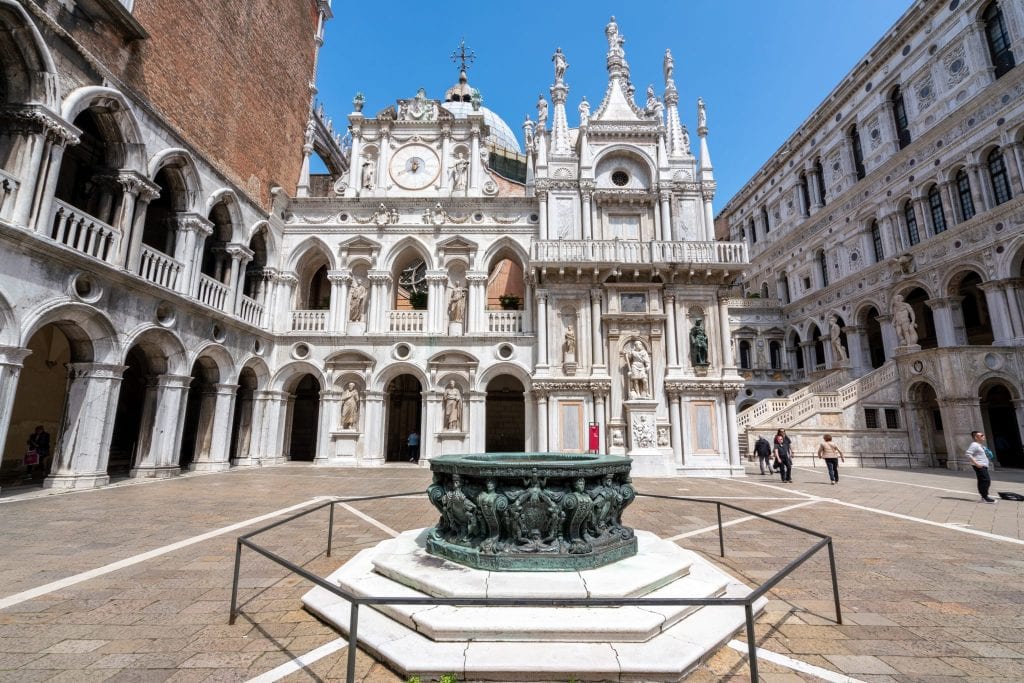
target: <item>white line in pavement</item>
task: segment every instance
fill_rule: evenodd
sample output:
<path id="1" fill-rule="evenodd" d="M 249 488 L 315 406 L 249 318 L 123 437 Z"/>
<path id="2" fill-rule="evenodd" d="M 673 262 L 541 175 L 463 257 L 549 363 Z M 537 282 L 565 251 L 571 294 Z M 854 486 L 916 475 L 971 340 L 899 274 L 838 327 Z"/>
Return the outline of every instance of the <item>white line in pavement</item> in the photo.
<path id="1" fill-rule="evenodd" d="M 400 533 L 345 503 L 339 503 L 339 506 L 345 509 L 354 515 L 383 531 L 393 537 L 397 537 Z"/>
<path id="2" fill-rule="evenodd" d="M 96 568 L 21 592 L 0 599 L 0 609 L 4 609 L 21 603 L 118 570 L 137 564 L 174 551 L 254 524 L 297 511 L 309 505 L 322 501 L 328 497 L 317 497 L 307 501 L 195 536 Z"/>
<path id="3" fill-rule="evenodd" d="M 1024 546 L 1024 540 L 995 534 L 961 526 L 957 523 L 942 523 L 902 514 L 869 507 L 834 499 L 827 499 L 827 501 L 835 504 L 905 520 L 979 536 L 990 539 Z"/>
<path id="4" fill-rule="evenodd" d="M 250 679 L 247 683 L 273 683 L 312 664 L 326 656 L 345 648 L 348 644 L 346 638 L 339 638 L 323 645 L 305 654 L 295 658 L 257 677 Z"/>
<path id="5" fill-rule="evenodd" d="M 664 539 L 670 541 L 674 541 L 714 531 L 718 529 L 718 524 L 709 526 Z M 819 502 L 821 500 L 805 500 L 796 504 L 776 509 L 763 513 L 764 515 L 769 516 L 799 508 Z M 759 519 L 758 517 L 748 515 L 743 517 L 728 521 L 722 524 L 723 528 L 736 525 L 747 521 Z"/>
<path id="6" fill-rule="evenodd" d="M 832 683 L 864 683 L 857 679 L 791 658 L 784 655 L 759 648 L 756 649 L 758 660 L 762 659 L 802 673 L 806 673 Z M 729 647 L 745 654 L 749 652 L 747 645 L 737 640 L 732 640 L 727 643 Z"/>
<path id="7" fill-rule="evenodd" d="M 736 478 L 715 477 L 723 481 L 740 483 L 768 488 L 773 490 L 797 495 L 816 500 L 825 500 L 825 498 L 812 494 L 804 492 L 794 488 L 783 485 L 776 485 Z"/>
<path id="8" fill-rule="evenodd" d="M 915 487 L 968 495 L 975 492 L 926 485 L 892 480 L 852 475 L 848 474 L 844 472 L 842 476 L 845 478 L 869 481 Z M 801 467 L 796 469 L 808 472 L 819 472 L 812 468 Z M 826 473 L 822 472 L 823 476 Z"/>

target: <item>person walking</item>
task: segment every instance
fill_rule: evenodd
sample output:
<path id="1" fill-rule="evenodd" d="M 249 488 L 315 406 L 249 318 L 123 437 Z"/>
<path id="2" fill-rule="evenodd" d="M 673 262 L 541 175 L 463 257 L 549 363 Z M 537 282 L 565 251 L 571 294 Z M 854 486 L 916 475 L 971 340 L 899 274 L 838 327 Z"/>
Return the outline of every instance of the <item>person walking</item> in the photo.
<path id="1" fill-rule="evenodd" d="M 986 503 L 995 503 L 995 500 L 988 495 L 991 484 L 990 467 L 991 462 L 988 454 L 988 450 L 984 445 L 986 438 L 983 432 L 975 430 L 971 432 L 972 442 L 966 451 L 966 455 L 974 470 L 977 478 L 977 487 L 982 501 Z"/>
<path id="2" fill-rule="evenodd" d="M 770 474 L 772 469 L 771 464 L 772 451 L 770 443 L 763 436 L 759 436 L 754 445 L 754 453 L 758 459 L 761 475 Z M 769 470 L 766 472 L 766 465 Z"/>
<path id="3" fill-rule="evenodd" d="M 45 473 L 46 460 L 49 456 L 50 444 L 50 434 L 46 432 L 43 426 L 39 425 L 29 437 L 27 442 L 28 448 L 24 460 L 26 467 L 26 474 L 29 479 L 33 478 L 38 470 Z"/>
<path id="4" fill-rule="evenodd" d="M 787 483 L 791 483 L 792 463 L 790 448 L 783 434 L 777 434 L 774 440 L 774 447 L 773 449 L 775 462 L 778 466 L 782 482 Z"/>
<path id="5" fill-rule="evenodd" d="M 410 462 L 418 463 L 419 459 L 419 436 L 417 432 L 413 431 L 407 436 L 407 447 Z"/>
<path id="6" fill-rule="evenodd" d="M 818 450 L 817 456 L 824 459 L 827 467 L 830 484 L 834 485 L 838 483 L 838 466 L 839 460 L 845 461 L 844 455 L 839 447 L 833 442 L 831 434 L 823 434 L 823 441 Z"/>

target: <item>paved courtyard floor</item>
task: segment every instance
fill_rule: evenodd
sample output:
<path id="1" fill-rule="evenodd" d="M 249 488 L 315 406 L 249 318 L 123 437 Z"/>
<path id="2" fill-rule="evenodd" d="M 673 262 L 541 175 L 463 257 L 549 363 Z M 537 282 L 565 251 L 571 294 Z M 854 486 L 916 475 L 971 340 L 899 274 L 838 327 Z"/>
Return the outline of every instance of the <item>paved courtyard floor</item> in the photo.
<path id="1" fill-rule="evenodd" d="M 298 464 L 140 483 L 128 482 L 99 490 L 58 494 L 31 489 L 5 489 L 0 500 L 0 681 L 328 681 L 344 679 L 347 649 L 336 633 L 303 610 L 299 598 L 310 586 L 252 552 L 244 552 L 241 579 L 242 614 L 234 626 L 227 625 L 235 537 L 312 504 L 318 496 L 355 496 L 422 491 L 431 479 L 426 468 L 330 469 Z M 752 475 L 742 480 L 703 479 L 635 480 L 640 492 L 718 498 L 834 536 L 845 624 L 834 624 L 827 558 L 815 558 L 776 588 L 756 627 L 762 680 L 899 681 L 1024 681 L 1024 504 L 1002 501 L 995 505 L 978 504 L 972 474 L 932 470 L 843 469 L 839 485 L 830 487 L 823 469 L 797 468 L 792 485 L 747 469 Z M 808 537 L 754 518 L 726 512 L 726 559 L 718 558 L 714 506 L 639 498 L 627 511 L 627 524 L 661 534 L 702 553 L 748 583 L 764 580 L 812 542 Z M 311 515 L 261 536 L 264 545 L 324 576 L 353 554 L 400 531 L 434 524 L 437 516 L 423 496 L 338 506 L 332 558 L 324 557 L 326 512 Z M 749 680 L 743 633 L 694 672 L 691 681 Z M 366 654 L 358 654 L 359 681 L 402 681 Z M 993 489 L 1024 492 L 1024 471 L 996 471 Z"/>

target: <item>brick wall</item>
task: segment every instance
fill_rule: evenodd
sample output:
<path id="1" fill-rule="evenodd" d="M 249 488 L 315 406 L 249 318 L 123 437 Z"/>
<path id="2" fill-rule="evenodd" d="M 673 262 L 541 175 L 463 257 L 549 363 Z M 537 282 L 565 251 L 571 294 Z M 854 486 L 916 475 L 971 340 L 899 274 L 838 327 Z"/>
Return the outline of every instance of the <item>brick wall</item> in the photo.
<path id="1" fill-rule="evenodd" d="M 115 27 L 102 20 L 86 21 L 66 14 L 61 21 L 85 47 L 127 85 L 149 101 L 185 139 L 265 207 L 269 205 L 269 186 L 277 184 L 294 196 L 302 155 L 301 151 L 310 95 L 309 84 L 313 77 L 317 16 L 315 0 L 135 0 L 132 14 L 150 35 L 147 39 L 125 42 Z"/>

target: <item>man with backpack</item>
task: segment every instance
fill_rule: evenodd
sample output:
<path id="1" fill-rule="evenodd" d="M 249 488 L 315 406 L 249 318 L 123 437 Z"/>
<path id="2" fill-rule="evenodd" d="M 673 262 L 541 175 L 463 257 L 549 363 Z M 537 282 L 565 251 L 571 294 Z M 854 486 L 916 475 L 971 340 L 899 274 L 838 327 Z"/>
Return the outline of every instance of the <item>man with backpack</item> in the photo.
<path id="1" fill-rule="evenodd" d="M 759 436 L 754 445 L 754 453 L 757 457 L 759 463 L 761 475 L 770 474 L 773 468 L 771 460 L 772 454 L 771 444 L 762 436 Z M 766 465 L 768 468 L 768 472 L 766 472 Z"/>

